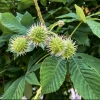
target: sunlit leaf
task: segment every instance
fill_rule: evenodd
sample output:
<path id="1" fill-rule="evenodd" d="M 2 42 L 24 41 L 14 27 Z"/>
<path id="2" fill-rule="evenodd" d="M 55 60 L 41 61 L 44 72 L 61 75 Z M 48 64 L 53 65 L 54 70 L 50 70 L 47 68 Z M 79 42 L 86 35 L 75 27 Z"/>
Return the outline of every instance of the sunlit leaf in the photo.
<path id="1" fill-rule="evenodd" d="M 86 18 L 84 13 L 82 9 L 78 6 L 75 4 L 75 7 L 77 15 L 78 15 L 83 22 L 86 22 Z"/>

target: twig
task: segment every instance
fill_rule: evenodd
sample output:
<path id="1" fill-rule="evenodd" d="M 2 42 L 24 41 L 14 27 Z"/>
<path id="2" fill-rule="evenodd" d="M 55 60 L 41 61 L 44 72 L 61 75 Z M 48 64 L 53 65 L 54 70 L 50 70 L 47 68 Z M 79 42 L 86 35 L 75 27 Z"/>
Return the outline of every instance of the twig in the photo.
<path id="1" fill-rule="evenodd" d="M 42 88 L 43 87 L 40 87 L 37 92 L 37 93 L 33 99 L 33 100 L 37 100 L 41 92 Z"/>
<path id="2" fill-rule="evenodd" d="M 40 9 L 38 5 L 38 4 L 37 0 L 34 0 L 34 2 L 38 15 L 39 18 L 42 25 L 45 25 L 45 23 L 42 16 Z"/>
<path id="3" fill-rule="evenodd" d="M 81 21 L 74 30 L 70 35 L 69 38 L 73 37 L 72 36 L 80 25 L 82 24 L 82 21 Z"/>
<path id="4" fill-rule="evenodd" d="M 91 12 L 99 8 L 100 8 L 100 5 L 99 5 L 96 7 L 91 9 L 90 12 Z"/>

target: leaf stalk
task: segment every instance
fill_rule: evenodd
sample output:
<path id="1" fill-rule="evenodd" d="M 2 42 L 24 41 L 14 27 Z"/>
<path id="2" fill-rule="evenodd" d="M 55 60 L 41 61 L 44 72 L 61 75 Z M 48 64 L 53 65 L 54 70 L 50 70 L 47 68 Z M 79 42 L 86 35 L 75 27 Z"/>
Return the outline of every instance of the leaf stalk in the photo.
<path id="1" fill-rule="evenodd" d="M 37 92 L 37 93 L 33 99 L 31 100 L 37 100 L 41 92 L 42 88 L 43 87 L 40 87 Z"/>
<path id="2" fill-rule="evenodd" d="M 74 30 L 70 35 L 69 37 L 71 38 L 72 36 L 78 28 L 82 23 L 82 21 L 81 21 Z"/>

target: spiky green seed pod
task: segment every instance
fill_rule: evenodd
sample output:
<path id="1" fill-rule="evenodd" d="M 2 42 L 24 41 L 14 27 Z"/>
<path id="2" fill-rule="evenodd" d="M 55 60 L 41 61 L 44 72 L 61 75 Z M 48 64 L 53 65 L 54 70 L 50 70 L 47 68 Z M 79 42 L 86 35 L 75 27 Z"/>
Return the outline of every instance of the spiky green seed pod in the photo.
<path id="1" fill-rule="evenodd" d="M 33 26 L 29 29 L 28 35 L 30 38 L 30 39 L 35 45 L 36 46 L 44 42 L 45 42 L 45 41 L 47 37 L 47 31 L 46 27 L 40 24 L 39 26 L 38 24 Z"/>
<path id="2" fill-rule="evenodd" d="M 51 54 L 56 54 L 54 55 L 58 56 L 62 55 L 64 47 L 64 42 L 61 37 L 52 37 L 49 42 L 48 48 L 50 52 L 51 50 Z"/>
<path id="3" fill-rule="evenodd" d="M 72 43 L 74 42 L 70 39 L 66 39 L 68 40 L 65 40 L 65 48 L 63 54 L 62 53 L 63 58 L 68 58 L 66 59 L 70 58 L 74 53 L 75 55 L 76 48 L 75 43 Z"/>
<path id="4" fill-rule="evenodd" d="M 29 51 L 30 44 L 27 38 L 24 37 L 26 36 L 19 35 L 15 35 L 11 37 L 9 41 L 9 51 L 17 54 L 18 55 L 22 55 Z"/>

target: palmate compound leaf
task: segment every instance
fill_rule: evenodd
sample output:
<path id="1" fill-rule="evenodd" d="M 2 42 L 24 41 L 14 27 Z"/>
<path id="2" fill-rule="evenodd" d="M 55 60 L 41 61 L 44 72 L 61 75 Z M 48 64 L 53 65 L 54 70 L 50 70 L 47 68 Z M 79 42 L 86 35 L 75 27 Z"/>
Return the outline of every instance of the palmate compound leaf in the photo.
<path id="1" fill-rule="evenodd" d="M 66 61 L 64 60 L 60 57 L 59 57 L 50 56 L 46 58 L 43 62 L 40 68 L 40 80 L 42 88 L 42 94 L 50 93 L 55 91 L 58 90 L 63 83 L 65 79 L 67 69 L 66 71 Z"/>
<path id="2" fill-rule="evenodd" d="M 100 38 L 100 23 L 97 22 L 92 20 L 87 19 L 87 23 L 88 25 L 91 29 L 94 34 Z"/>
<path id="3" fill-rule="evenodd" d="M 70 59 L 69 66 L 70 64 L 70 69 L 71 79 L 73 83 L 75 88 L 81 96 L 85 99 L 90 99 L 88 100 L 93 99 L 100 99 L 100 75 L 95 69 L 91 68 L 82 61 L 83 60 L 78 58 L 74 56 Z"/>
<path id="4" fill-rule="evenodd" d="M 2 100 L 6 99 L 7 100 L 13 100 L 11 99 L 15 100 L 13 99 L 17 100 L 20 99 L 21 100 L 21 98 L 22 98 L 25 87 L 25 80 L 24 76 L 19 78 L 14 82 L 12 84 L 7 90 L 4 94 L 2 98 Z"/>
<path id="5" fill-rule="evenodd" d="M 2 25 L 3 25 L 12 31 L 20 34 L 26 34 L 27 28 L 22 25 L 11 13 L 3 13 L 1 16 L 1 21 Z"/>
<path id="6" fill-rule="evenodd" d="M 100 75 L 100 59 L 94 57 L 87 54 L 81 53 L 79 53 L 75 54 L 79 57 L 81 57 L 81 58 L 84 62 L 86 64 L 90 67 L 96 69 L 96 70 Z"/>

